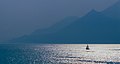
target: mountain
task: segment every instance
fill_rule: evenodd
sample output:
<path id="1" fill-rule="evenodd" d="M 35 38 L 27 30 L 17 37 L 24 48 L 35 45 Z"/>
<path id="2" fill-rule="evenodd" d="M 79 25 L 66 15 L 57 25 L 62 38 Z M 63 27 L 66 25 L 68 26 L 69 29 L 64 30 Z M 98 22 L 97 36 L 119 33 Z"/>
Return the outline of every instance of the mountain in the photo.
<path id="1" fill-rule="evenodd" d="M 100 13 L 93 10 L 94 11 L 89 12 L 87 15 L 80 19 L 76 21 L 72 24 L 64 29 L 65 30 L 60 31 L 55 35 L 59 35 L 61 39 L 62 38 L 64 39 L 62 40 L 66 40 L 62 42 L 69 42 L 67 43 L 72 42 L 77 42 L 75 43 L 83 42 L 87 42 L 85 41 L 92 42 L 102 42 L 100 43 L 107 42 L 105 43 L 110 42 L 118 42 L 120 37 L 120 22 L 118 20 L 110 18 L 105 16 Z M 53 38 L 54 39 L 56 36 Z M 55 40 L 57 40 L 56 38 Z"/>
<path id="2" fill-rule="evenodd" d="M 119 17 L 120 17 L 119 15 L 120 11 L 116 11 L 120 9 L 119 3 L 120 3 L 119 1 L 118 3 L 117 3 L 111 7 L 101 12 L 98 12 L 94 10 L 92 10 L 86 15 L 78 19 L 78 18 L 73 21 L 69 21 L 73 19 L 68 20 L 64 20 L 63 22 L 55 24 L 55 25 L 47 29 L 43 30 L 38 30 L 34 32 L 30 35 L 25 36 L 18 38 L 14 39 L 8 42 L 23 43 L 57 43 L 55 44 L 60 43 L 97 43 L 95 44 L 100 43 L 119 43 L 120 41 L 120 22 Z"/>
<path id="3" fill-rule="evenodd" d="M 112 18 L 119 19 L 120 21 L 120 1 L 117 2 L 117 3 L 110 7 L 106 9 L 102 12 L 103 14 Z"/>
<path id="4" fill-rule="evenodd" d="M 54 33 L 58 31 L 59 30 L 60 30 L 69 25 L 75 21 L 79 19 L 79 17 L 74 16 L 70 16 L 68 17 L 67 17 L 62 20 L 58 22 L 52 26 L 48 28 L 44 29 L 39 29 L 33 32 L 31 35 L 35 35 L 46 34 Z"/>
<path id="5" fill-rule="evenodd" d="M 52 26 L 48 28 L 44 29 L 39 29 L 35 31 L 32 33 L 30 34 L 32 35 L 25 35 L 21 37 L 13 39 L 9 41 L 6 42 L 19 42 L 25 39 L 25 38 L 29 38 L 29 37 L 41 35 L 45 34 L 49 34 L 57 32 L 59 30 L 61 30 L 65 27 L 69 25 L 75 21 L 79 19 L 79 17 L 75 16 L 70 16 L 68 17 L 67 17 L 62 20 L 58 22 Z"/>

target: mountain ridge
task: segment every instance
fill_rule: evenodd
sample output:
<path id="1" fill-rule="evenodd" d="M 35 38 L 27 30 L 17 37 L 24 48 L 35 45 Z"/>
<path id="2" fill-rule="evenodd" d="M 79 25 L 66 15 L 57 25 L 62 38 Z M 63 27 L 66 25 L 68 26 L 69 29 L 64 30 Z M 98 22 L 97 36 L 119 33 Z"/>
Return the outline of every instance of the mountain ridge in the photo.
<path id="1" fill-rule="evenodd" d="M 54 44 L 61 43 L 80 43 L 78 44 L 85 43 L 96 43 L 96 44 L 100 43 L 104 44 L 102 43 L 110 43 L 108 44 L 115 43 L 119 43 L 120 41 L 120 20 L 117 18 L 119 18 L 117 13 L 120 13 L 120 11 L 117 11 L 116 12 L 117 8 L 119 10 L 120 5 L 119 7 L 118 5 L 119 5 L 118 3 L 109 8 L 101 12 L 98 12 L 94 10 L 91 10 L 89 13 L 82 17 L 78 19 L 78 18 L 72 23 L 64 27 L 61 28 L 63 29 L 58 29 L 58 30 L 49 34 L 45 34 L 36 35 L 32 34 L 27 36 L 22 36 L 24 37 L 17 38 L 10 41 L 9 42 L 21 43 L 25 42 L 23 43 L 56 43 Z M 50 31 L 54 31 L 54 29 L 49 29 L 48 32 Z M 115 14 L 113 13 L 117 14 L 116 16 L 111 14 Z M 40 33 L 39 31 L 38 34 Z M 114 10 L 115 7 L 115 11 Z M 53 26 L 55 27 L 57 26 Z M 58 28 L 54 28 L 56 29 Z M 42 32 L 44 33 L 44 31 Z"/>
<path id="2" fill-rule="evenodd" d="M 120 21 L 120 1 L 119 1 L 112 6 L 108 8 L 101 12 L 103 13 L 103 14 L 107 16 L 112 18 L 119 19 Z"/>

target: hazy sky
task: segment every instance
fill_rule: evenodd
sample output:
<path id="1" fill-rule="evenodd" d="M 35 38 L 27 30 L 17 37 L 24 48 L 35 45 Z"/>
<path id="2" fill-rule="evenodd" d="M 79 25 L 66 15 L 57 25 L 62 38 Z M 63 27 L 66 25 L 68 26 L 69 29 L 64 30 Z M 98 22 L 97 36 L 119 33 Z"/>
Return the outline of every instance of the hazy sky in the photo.
<path id="1" fill-rule="evenodd" d="M 28 34 L 32 32 L 37 29 L 46 28 L 54 24 L 60 20 L 66 18 L 64 17 L 74 16 L 78 16 L 80 17 L 84 15 L 92 9 L 94 9 L 98 11 L 102 11 L 107 8 L 111 6 L 119 0 L 0 0 L 0 41 L 2 41 L 14 38 L 20 36 L 25 35 L 23 34 Z"/>

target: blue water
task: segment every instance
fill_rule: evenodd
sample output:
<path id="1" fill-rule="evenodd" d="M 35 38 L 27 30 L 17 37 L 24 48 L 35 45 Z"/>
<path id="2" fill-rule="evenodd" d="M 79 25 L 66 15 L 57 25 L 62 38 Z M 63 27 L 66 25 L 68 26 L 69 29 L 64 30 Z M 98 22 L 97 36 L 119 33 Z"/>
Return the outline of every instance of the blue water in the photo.
<path id="1" fill-rule="evenodd" d="M 90 45 L 90 51 L 86 51 L 85 49 L 86 45 L 84 44 L 0 44 L 0 64 L 101 64 L 99 63 L 104 64 L 120 64 L 120 45 L 98 45 L 100 44 L 96 45 Z"/>

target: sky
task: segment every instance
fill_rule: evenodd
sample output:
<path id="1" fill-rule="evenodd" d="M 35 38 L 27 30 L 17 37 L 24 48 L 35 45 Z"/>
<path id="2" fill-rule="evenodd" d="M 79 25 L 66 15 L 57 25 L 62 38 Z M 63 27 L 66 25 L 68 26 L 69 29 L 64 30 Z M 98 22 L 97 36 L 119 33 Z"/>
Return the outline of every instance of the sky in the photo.
<path id="1" fill-rule="evenodd" d="M 0 0 L 0 41 L 4 41 L 8 40 L 25 35 L 25 34 L 29 34 L 37 29 L 42 29 L 47 28 L 53 25 L 57 22 L 59 22 L 63 19 L 70 16 L 76 16 L 81 17 L 88 13 L 90 10 L 95 9 L 97 11 L 102 11 L 116 3 L 119 0 Z"/>

